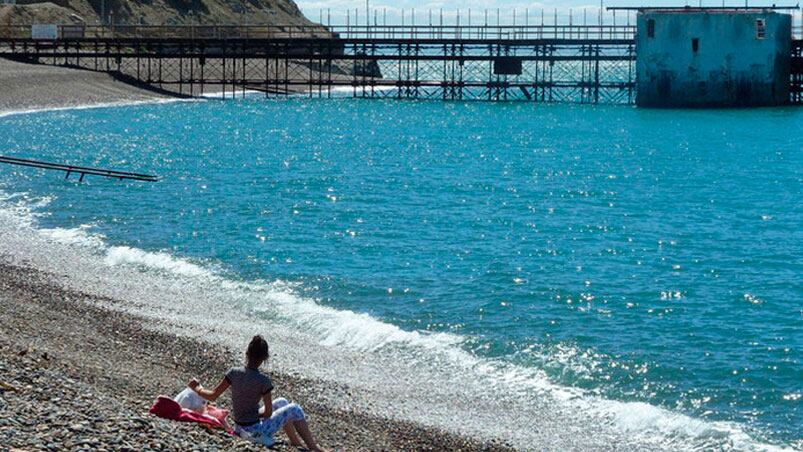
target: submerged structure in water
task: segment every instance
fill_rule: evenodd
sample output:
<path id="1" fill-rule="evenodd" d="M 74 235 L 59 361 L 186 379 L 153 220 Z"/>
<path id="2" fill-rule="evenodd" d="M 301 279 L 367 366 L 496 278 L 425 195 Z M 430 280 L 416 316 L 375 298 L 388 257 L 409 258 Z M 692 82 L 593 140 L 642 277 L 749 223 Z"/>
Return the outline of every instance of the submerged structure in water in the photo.
<path id="1" fill-rule="evenodd" d="M 637 105 L 648 107 L 717 107 L 786 105 L 790 102 L 791 30 L 791 16 L 771 9 L 671 8 L 641 10 L 637 17 L 636 49 L 637 61 Z"/>

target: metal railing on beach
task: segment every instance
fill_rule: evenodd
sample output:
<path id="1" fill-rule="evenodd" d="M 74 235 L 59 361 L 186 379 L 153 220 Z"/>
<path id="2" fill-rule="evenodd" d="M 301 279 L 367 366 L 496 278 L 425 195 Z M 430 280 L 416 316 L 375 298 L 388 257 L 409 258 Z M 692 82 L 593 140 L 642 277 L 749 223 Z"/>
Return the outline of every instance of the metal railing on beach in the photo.
<path id="1" fill-rule="evenodd" d="M 85 175 L 93 175 L 122 180 L 137 180 L 141 181 L 154 182 L 158 181 L 158 177 L 153 175 L 88 167 L 62 164 L 35 160 L 4 156 L 0 156 L 0 163 L 51 170 L 66 172 L 65 179 L 69 179 L 70 175 L 74 173 L 80 175 L 79 181 L 83 181 Z"/>
<path id="2" fill-rule="evenodd" d="M 559 39 L 633 39 L 636 27 L 627 25 L 414 25 L 345 25 L 330 27 L 332 31 L 347 39 L 378 39 L 423 40 L 429 39 L 446 40 L 522 40 Z"/>

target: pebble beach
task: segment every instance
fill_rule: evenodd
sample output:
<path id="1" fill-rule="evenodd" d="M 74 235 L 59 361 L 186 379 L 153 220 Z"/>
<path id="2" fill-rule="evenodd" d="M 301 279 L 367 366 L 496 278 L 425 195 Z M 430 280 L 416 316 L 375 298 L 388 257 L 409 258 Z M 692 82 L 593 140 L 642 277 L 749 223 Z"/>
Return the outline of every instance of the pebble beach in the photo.
<path id="1" fill-rule="evenodd" d="M 91 296 L 55 285 L 46 274 L 31 268 L 0 264 L 0 350 L 0 446 L 25 450 L 266 450 L 217 430 L 160 419 L 146 412 L 157 395 L 178 393 L 189 378 L 196 375 L 203 381 L 215 381 L 241 358 L 237 351 L 214 347 L 188 339 L 146 330 L 135 316 L 99 309 Z M 324 384 L 289 375 L 272 374 L 278 395 L 296 401 L 303 406 L 322 444 L 334 450 L 414 450 L 418 451 L 469 450 L 502 451 L 511 449 L 500 443 L 483 443 L 416 425 L 354 412 L 345 412 L 316 403 L 316 394 L 326 390 Z M 275 450 L 292 450 L 281 434 Z M 221 406 L 227 406 L 228 398 L 223 396 Z"/>
<path id="2" fill-rule="evenodd" d="M 109 74 L 79 69 L 24 63 L 0 58 L 0 115 L 16 112 L 24 112 L 60 108 L 69 108 L 155 101 L 169 99 L 166 95 L 155 91 L 129 85 L 116 79 Z"/>

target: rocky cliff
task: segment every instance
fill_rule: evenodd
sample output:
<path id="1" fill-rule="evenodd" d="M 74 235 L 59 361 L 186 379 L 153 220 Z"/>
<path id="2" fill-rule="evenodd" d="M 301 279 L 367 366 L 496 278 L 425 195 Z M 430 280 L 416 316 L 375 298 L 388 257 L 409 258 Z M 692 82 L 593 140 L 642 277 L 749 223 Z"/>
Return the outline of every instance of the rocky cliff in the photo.
<path id="1" fill-rule="evenodd" d="M 72 24 L 83 23 L 90 25 L 104 23 L 160 25 L 220 24 L 244 25 L 289 24 L 299 25 L 312 24 L 303 15 L 293 0 L 53 0 L 49 1 L 29 0 L 17 0 L 15 5 L 0 5 L 0 26 L 17 24 L 46 23 Z"/>

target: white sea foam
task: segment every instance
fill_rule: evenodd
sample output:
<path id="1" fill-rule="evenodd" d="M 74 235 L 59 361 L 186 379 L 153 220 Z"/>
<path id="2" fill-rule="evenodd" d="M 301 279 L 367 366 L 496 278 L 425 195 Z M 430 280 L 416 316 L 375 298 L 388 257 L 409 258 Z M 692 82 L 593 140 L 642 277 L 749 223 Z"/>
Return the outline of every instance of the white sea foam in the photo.
<path id="1" fill-rule="evenodd" d="M 253 90 L 247 90 L 237 89 L 235 90 L 207 92 L 201 95 L 200 98 L 211 99 L 235 99 L 245 97 L 260 97 L 265 95 L 265 91 Z M 354 92 L 354 88 L 349 86 L 337 86 L 330 88 L 329 93 L 334 97 L 347 97 Z M 274 94 L 269 94 L 269 96 L 279 96 L 287 98 L 298 97 L 306 98 L 310 96 L 310 91 L 300 91 L 284 95 Z M 374 92 L 392 91 L 397 90 L 397 87 L 389 86 L 373 87 Z M 318 96 L 318 89 L 313 89 L 313 95 Z M 326 90 L 322 91 L 324 96 L 328 95 Z"/>
<path id="2" fill-rule="evenodd" d="M 353 387 L 350 397 L 334 390 L 321 396 L 334 404 L 351 405 L 380 415 L 413 421 L 478 437 L 502 437 L 522 449 L 585 449 L 696 450 L 705 449 L 772 450 L 776 447 L 756 442 L 737 424 L 701 420 L 644 403 L 609 400 L 551 382 L 541 370 L 478 357 L 459 347 L 465 338 L 456 335 L 409 332 L 365 314 L 331 308 L 299 295 L 295 284 L 283 281 L 237 281 L 197 263 L 163 252 L 152 252 L 124 246 L 108 246 L 104 237 L 91 233 L 91 224 L 72 229 L 38 229 L 35 207 L 25 202 L 25 195 L 3 195 L 0 191 L 0 254 L 62 277 L 62 283 L 103 296 L 126 301 L 108 305 L 153 320 L 152 327 L 225 344 L 237 350 L 253 330 L 266 331 L 277 355 L 272 364 L 282 370 Z M 42 209 L 48 202 L 41 199 L 35 201 Z"/>
<path id="3" fill-rule="evenodd" d="M 54 228 L 50 229 L 42 228 L 39 230 L 41 234 L 59 242 L 64 244 L 80 246 L 95 249 L 102 249 L 105 245 L 104 238 L 100 235 L 87 232 L 93 227 L 89 223 L 75 228 Z"/>
<path id="4" fill-rule="evenodd" d="M 133 100 L 124 100 L 109 102 L 104 102 L 81 104 L 70 106 L 46 107 L 40 107 L 28 109 L 14 110 L 8 110 L 0 111 L 0 118 L 11 116 L 55 111 L 78 110 L 105 108 L 142 105 L 151 104 L 160 104 L 182 102 L 196 102 L 200 99 L 188 98 L 157 98 L 155 97 L 151 99 Z"/>
<path id="5" fill-rule="evenodd" d="M 182 259 L 177 259 L 166 253 L 158 252 L 148 252 L 135 248 L 124 246 L 108 247 L 105 258 L 105 263 L 109 266 L 126 264 L 145 267 L 150 269 L 164 271 L 184 276 L 203 277 L 211 276 L 211 272 L 199 266 Z"/>
<path id="6" fill-rule="evenodd" d="M 212 99 L 235 99 L 244 95 L 249 96 L 264 95 L 264 92 L 256 90 L 248 90 L 236 89 L 234 90 L 209 92 L 205 93 L 200 96 L 201 98 Z"/>

